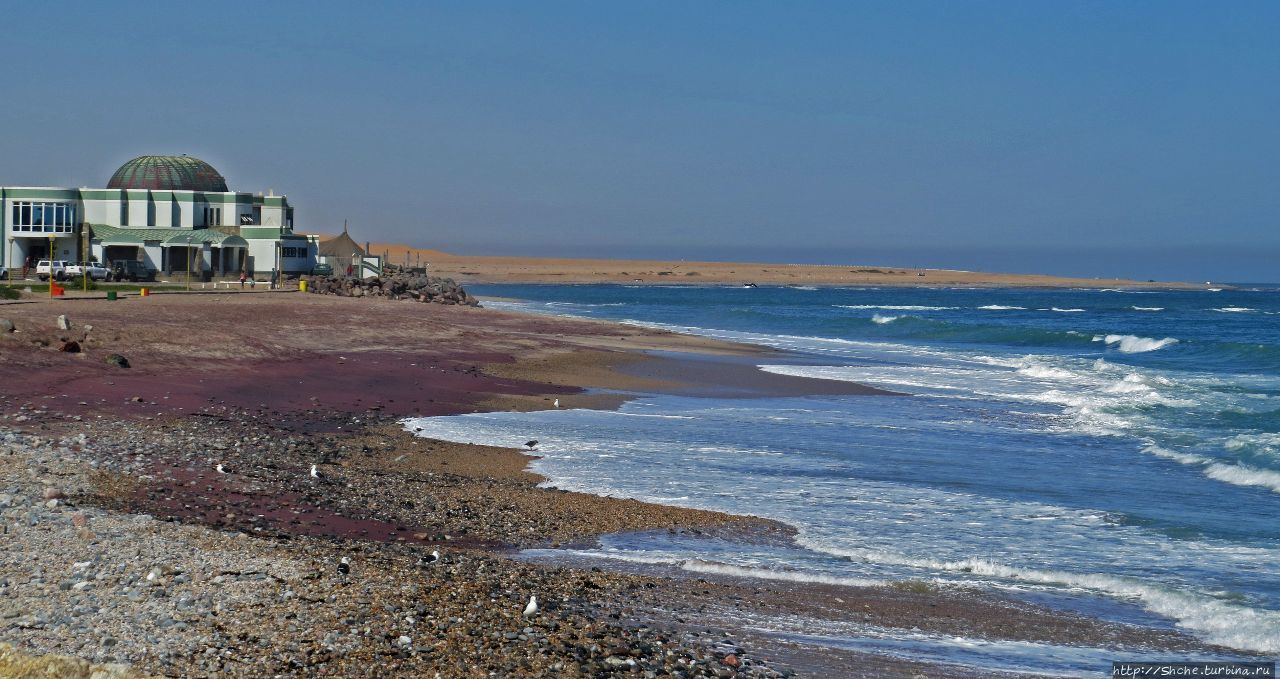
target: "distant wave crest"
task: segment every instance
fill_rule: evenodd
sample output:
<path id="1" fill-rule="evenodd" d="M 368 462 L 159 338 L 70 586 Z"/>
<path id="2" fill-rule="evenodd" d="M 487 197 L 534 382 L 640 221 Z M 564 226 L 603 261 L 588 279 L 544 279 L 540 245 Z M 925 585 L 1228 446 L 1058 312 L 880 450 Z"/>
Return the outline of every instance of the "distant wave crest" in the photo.
<path id="1" fill-rule="evenodd" d="M 1104 336 L 1094 336 L 1093 341 L 1102 342 L 1110 346 L 1115 345 L 1122 353 L 1143 353 L 1158 350 L 1178 342 L 1176 338 L 1169 337 L 1158 339 L 1128 335 L 1109 334 Z"/>

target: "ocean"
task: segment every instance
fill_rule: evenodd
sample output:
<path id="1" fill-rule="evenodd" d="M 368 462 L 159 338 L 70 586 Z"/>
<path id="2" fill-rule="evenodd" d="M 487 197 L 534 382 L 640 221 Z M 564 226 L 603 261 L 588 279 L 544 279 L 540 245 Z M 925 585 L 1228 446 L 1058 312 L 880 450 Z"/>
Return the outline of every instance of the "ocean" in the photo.
<path id="1" fill-rule="evenodd" d="M 511 299 L 484 306 L 530 312 L 606 319 L 784 349 L 788 353 L 759 362 L 764 371 L 881 386 L 904 396 L 828 396 L 753 399 L 642 395 L 615 412 L 582 410 L 479 414 L 413 420 L 426 437 L 517 447 L 536 431 L 542 457 L 533 466 L 553 487 L 773 518 L 798 529 L 795 545 L 756 545 L 684 535 L 615 535 L 573 556 L 670 565 L 692 571 L 784 580 L 856 584 L 914 581 L 983 588 L 1099 618 L 1182 630 L 1207 642 L 1242 651 L 1280 654 L 1280 289 L 1272 287 L 1192 291 L 630 286 L 469 285 L 473 294 Z M 1141 659 L 1137 652 L 954 638 L 848 625 L 757 621 L 815 643 L 982 668 L 1089 675 L 1115 659 Z"/>

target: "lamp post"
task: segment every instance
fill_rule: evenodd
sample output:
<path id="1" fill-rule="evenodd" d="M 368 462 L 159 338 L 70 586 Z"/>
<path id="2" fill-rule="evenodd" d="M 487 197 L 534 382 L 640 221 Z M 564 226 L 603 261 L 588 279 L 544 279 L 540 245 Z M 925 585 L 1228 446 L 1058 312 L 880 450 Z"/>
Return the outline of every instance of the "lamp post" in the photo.
<path id="1" fill-rule="evenodd" d="M 192 264 L 192 257 L 191 248 L 192 238 L 189 234 L 185 239 L 187 244 L 186 250 L 187 258 L 186 288 L 189 292 L 191 288 L 190 284 Z"/>
<path id="2" fill-rule="evenodd" d="M 12 236 L 9 240 L 8 258 L 10 261 L 10 265 L 8 271 L 8 283 L 9 287 L 12 287 L 14 273 L 13 256 L 15 245 L 15 240 Z"/>

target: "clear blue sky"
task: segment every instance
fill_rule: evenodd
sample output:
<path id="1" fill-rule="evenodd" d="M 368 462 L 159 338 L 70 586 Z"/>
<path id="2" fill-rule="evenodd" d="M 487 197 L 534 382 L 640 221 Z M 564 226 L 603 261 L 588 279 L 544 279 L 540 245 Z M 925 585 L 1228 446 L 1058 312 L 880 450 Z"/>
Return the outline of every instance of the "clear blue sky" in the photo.
<path id="1" fill-rule="evenodd" d="M 275 190 L 291 196 L 300 229 L 334 233 L 348 217 L 356 239 L 385 239 L 462 253 L 815 261 L 1193 279 L 1280 281 L 1280 3 L 1274 2 L 789 2 L 251 3 L 5 4 L 0 45 L 0 184 L 101 186 L 121 162 L 139 154 L 189 153 L 210 161 L 237 191 Z"/>

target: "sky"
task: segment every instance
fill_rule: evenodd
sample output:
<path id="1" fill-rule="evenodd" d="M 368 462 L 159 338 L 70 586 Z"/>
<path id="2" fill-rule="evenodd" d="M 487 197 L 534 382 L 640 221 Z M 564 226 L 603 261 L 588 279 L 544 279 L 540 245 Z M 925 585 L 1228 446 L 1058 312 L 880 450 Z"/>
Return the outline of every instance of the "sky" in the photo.
<path id="1" fill-rule="evenodd" d="M 117 166 L 136 155 L 186 153 L 213 163 L 234 190 L 284 192 L 295 207 L 298 230 L 335 234 L 350 219 L 352 237 L 471 254 L 775 261 L 954 268 L 1185 280 L 1280 282 L 1280 2 L 974 2 L 710 2 L 204 3 L 6 3 L 0 49 L 0 185 L 103 186 Z"/>

